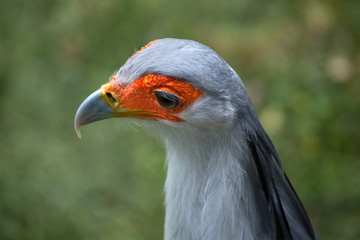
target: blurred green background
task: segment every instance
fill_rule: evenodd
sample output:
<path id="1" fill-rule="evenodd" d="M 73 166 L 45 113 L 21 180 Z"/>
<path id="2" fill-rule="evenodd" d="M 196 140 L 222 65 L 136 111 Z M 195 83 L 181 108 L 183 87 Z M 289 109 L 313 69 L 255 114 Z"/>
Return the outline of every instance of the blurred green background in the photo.
<path id="1" fill-rule="evenodd" d="M 164 158 L 165 154 L 161 144 L 140 129 L 134 132 L 111 119 L 82 128 L 83 140 L 78 139 L 73 128 L 74 114 L 84 98 L 107 81 L 110 75 L 137 49 L 153 39 L 171 37 L 192 39 L 208 45 L 220 54 L 241 76 L 264 126 L 273 140 L 291 180 L 322 239 L 360 239 L 360 96 L 360 2 L 339 0 L 317 1 L 302 0 L 292 1 L 217 1 L 113 0 L 56 0 L 0 1 L 0 239 L 135 239 L 163 239 L 163 184 L 165 179 Z"/>

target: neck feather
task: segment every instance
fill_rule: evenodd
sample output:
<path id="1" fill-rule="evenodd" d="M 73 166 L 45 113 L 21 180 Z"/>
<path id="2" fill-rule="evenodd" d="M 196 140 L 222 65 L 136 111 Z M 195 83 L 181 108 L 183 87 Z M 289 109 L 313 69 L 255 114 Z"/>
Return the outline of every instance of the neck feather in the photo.
<path id="1" fill-rule="evenodd" d="M 216 239 L 252 239 L 257 237 L 253 235 L 260 231 L 254 228 L 260 224 L 249 220 L 259 221 L 258 210 L 253 208 L 254 204 L 249 204 L 255 201 L 253 191 L 254 187 L 251 179 L 251 156 L 245 143 L 239 139 L 246 139 L 242 136 L 234 140 L 234 136 L 239 136 L 244 133 L 239 129 L 230 129 L 217 134 L 203 135 L 199 133 L 174 137 L 166 139 L 168 173 L 165 186 L 166 200 L 165 240 L 186 239 L 192 240 L 199 239 L 205 240 Z"/>

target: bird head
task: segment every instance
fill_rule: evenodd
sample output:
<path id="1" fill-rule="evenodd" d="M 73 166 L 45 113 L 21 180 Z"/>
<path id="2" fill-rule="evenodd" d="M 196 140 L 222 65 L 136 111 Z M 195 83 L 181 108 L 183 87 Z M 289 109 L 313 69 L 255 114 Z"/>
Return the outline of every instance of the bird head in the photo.
<path id="1" fill-rule="evenodd" d="M 229 65 L 215 52 L 206 46 L 194 41 L 175 39 L 159 39 L 151 42 L 131 56 L 121 68 L 111 76 L 109 81 L 103 85 L 83 102 L 76 113 L 75 122 L 76 131 L 80 137 L 80 126 L 88 124 L 102 119 L 124 117 L 133 119 L 138 123 L 144 126 L 165 126 L 175 129 L 194 131 L 201 129 L 201 131 L 220 131 L 225 128 L 230 128 L 236 119 L 246 115 L 249 99 L 239 77 Z"/>
<path id="2" fill-rule="evenodd" d="M 214 194 L 207 194 L 208 204 L 200 211 L 211 210 L 210 214 L 224 211 L 212 207 L 219 196 L 221 206 L 236 199 L 233 207 L 225 205 L 233 214 L 241 203 L 246 207 L 244 212 L 239 211 L 237 216 L 244 220 L 237 222 L 257 226 L 261 218 L 254 213 L 263 213 L 259 231 L 269 234 L 262 238 L 284 239 L 317 239 L 307 215 L 289 182 L 283 170 L 279 156 L 258 119 L 240 78 L 230 66 L 216 53 L 208 47 L 194 41 L 174 39 L 162 39 L 151 42 L 131 56 L 121 68 L 111 76 L 110 80 L 89 96 L 80 106 L 75 117 L 75 129 L 80 137 L 80 126 L 104 119 L 123 117 L 128 118 L 152 131 L 164 135 L 167 148 L 169 172 L 167 180 L 167 203 L 171 213 L 175 208 L 183 211 L 194 208 L 187 204 L 194 202 L 198 208 L 198 199 L 205 199 L 205 192 L 211 190 L 211 186 L 215 186 Z M 204 218 L 207 230 L 209 222 L 227 222 L 223 219 L 236 219 L 231 215 L 224 214 L 215 221 L 206 221 L 211 218 Z M 205 186 L 202 192 L 193 187 Z M 178 205 L 178 199 L 186 199 Z M 168 217 L 177 223 L 179 219 Z M 260 236 L 254 229 L 254 236 Z M 181 198 L 178 192 L 183 189 Z M 253 218 L 249 217 L 250 212 L 254 214 Z M 201 198 L 195 195 L 201 192 Z M 229 239 L 229 237 L 218 238 L 215 239 Z M 172 230 L 169 222 L 168 231 Z M 191 218 L 195 215 L 190 211 Z M 235 234 L 239 233 L 236 226 Z M 249 226 L 247 230 L 253 231 Z M 245 236 L 240 230 L 241 236 Z"/>

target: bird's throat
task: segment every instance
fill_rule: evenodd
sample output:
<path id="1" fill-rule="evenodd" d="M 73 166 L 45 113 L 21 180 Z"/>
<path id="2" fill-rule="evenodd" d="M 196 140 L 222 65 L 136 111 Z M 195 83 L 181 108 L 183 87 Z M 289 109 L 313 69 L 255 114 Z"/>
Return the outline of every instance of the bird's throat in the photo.
<path id="1" fill-rule="evenodd" d="M 168 173 L 165 186 L 166 198 L 165 240 L 186 239 L 233 239 L 237 236 L 244 235 L 251 239 L 253 230 L 251 226 L 255 223 L 250 223 L 247 219 L 259 219 L 249 215 L 256 214 L 256 210 L 249 209 L 249 203 L 252 199 L 249 179 L 247 177 L 246 165 L 250 159 L 245 159 L 247 149 L 241 149 L 246 144 L 242 144 L 236 139 L 231 139 L 232 134 L 223 134 L 204 138 L 181 140 L 166 140 Z M 213 236 L 215 232 L 219 236 Z"/>

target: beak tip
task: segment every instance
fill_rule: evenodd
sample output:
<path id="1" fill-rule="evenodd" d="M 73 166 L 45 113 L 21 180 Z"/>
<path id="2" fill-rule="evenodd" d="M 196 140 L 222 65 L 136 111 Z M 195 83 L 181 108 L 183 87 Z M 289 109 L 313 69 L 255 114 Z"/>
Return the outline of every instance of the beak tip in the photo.
<path id="1" fill-rule="evenodd" d="M 75 128 L 76 133 L 79 139 L 82 139 L 81 132 L 80 133 L 80 128 Z"/>
<path id="2" fill-rule="evenodd" d="M 82 138 L 80 129 L 81 125 L 77 120 L 77 118 L 75 118 L 74 127 L 76 133 L 80 140 Z"/>

